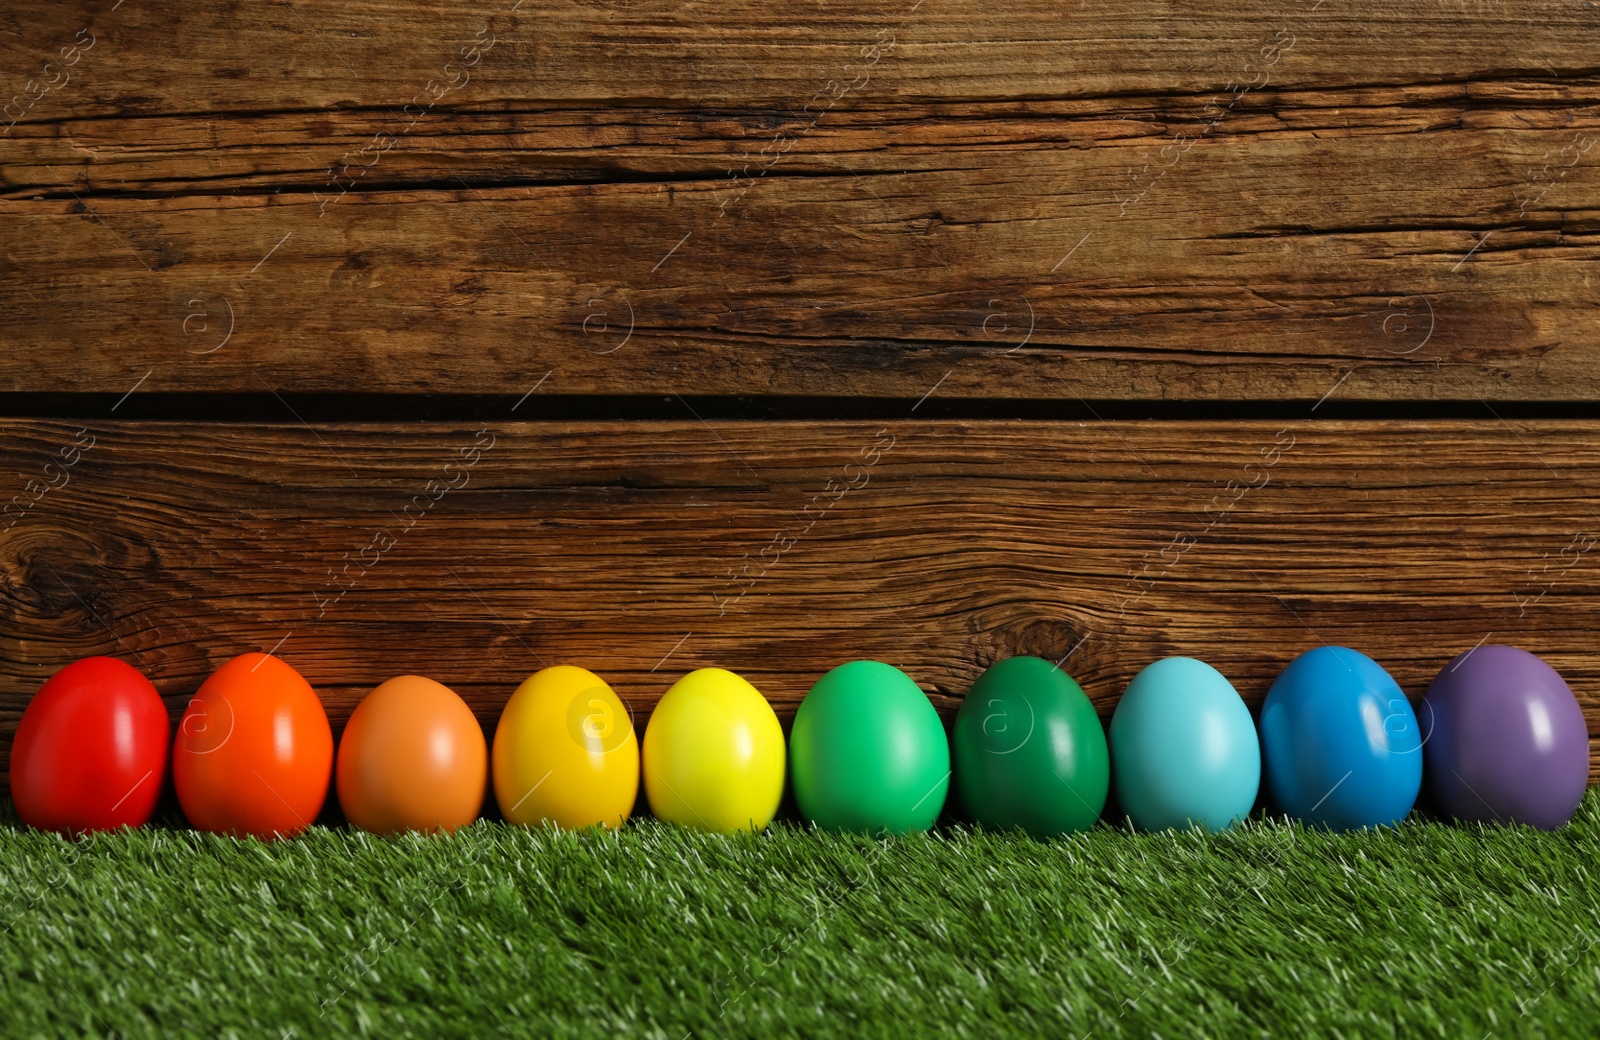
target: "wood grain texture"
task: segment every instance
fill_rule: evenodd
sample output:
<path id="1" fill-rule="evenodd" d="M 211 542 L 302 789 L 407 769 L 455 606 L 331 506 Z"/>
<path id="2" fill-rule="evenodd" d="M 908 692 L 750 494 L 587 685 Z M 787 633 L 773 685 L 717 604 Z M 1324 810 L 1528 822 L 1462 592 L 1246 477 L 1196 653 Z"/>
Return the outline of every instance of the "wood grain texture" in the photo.
<path id="1" fill-rule="evenodd" d="M 0 146 L 0 388 L 41 391 L 519 393 L 539 382 L 561 394 L 760 394 L 1073 400 L 1318 400 L 1332 387 L 1351 400 L 1584 401 L 1600 393 L 1593 273 L 1600 192 L 1600 28 L 1587 5 L 1442 4 L 1399 14 L 1380 5 L 968 4 L 716 5 L 539 3 L 477 11 L 443 3 L 59 6 L 0 14 L 0 63 L 21 81 L 88 25 L 94 39 L 62 86 L 29 105 Z M 476 65 L 444 71 L 476 39 Z"/>
<path id="2" fill-rule="evenodd" d="M 1004 99 L 1211 91 L 1253 57 L 1263 37 L 1284 28 L 1317 43 L 1305 58 L 1283 69 L 1279 81 L 1297 87 L 1491 80 L 1521 73 L 1564 76 L 1600 70 L 1591 46 L 1596 29 L 1592 8 L 1580 0 L 1557 0 L 1531 7 L 1474 0 L 1449 0 L 1403 11 L 1377 0 L 1333 4 L 1245 0 L 1224 3 L 1176 3 L 1171 0 L 1090 0 L 1067 7 L 1054 0 L 824 0 L 782 7 L 753 0 L 671 3 L 654 0 L 517 0 L 469 5 L 443 0 L 300 1 L 202 4 L 68 2 L 12 7 L 0 15 L 0 66 L 24 77 L 87 27 L 96 39 L 80 81 L 64 87 L 83 114 L 230 112 L 404 104 L 469 43 L 493 39 L 494 63 L 471 83 L 474 101 L 663 101 L 693 105 L 786 104 L 808 96 L 860 58 L 861 48 L 893 34 L 896 58 L 873 77 L 875 95 L 891 99 Z M 30 118 L 59 118 L 59 110 Z"/>
<path id="3" fill-rule="evenodd" d="M 983 667 L 1013 653 L 1063 659 L 1105 715 L 1136 670 L 1164 655 L 1197 655 L 1220 668 L 1253 706 L 1290 658 L 1321 643 L 1356 646 L 1386 665 L 1414 698 L 1447 660 L 1482 641 L 1516 643 L 1546 656 L 1579 694 L 1592 734 L 1600 727 L 1599 422 L 1533 422 L 699 423 L 280 425 L 11 421 L 0 424 L 0 469 L 20 486 L 0 529 L 0 748 L 38 684 L 72 658 L 103 652 L 143 665 L 176 713 L 210 670 L 242 651 L 275 649 L 317 686 L 338 729 L 364 692 L 397 673 L 425 673 L 459 690 L 490 729 L 515 684 L 545 663 L 584 663 L 612 681 L 643 725 L 651 705 L 675 678 L 695 667 L 721 665 L 749 676 L 787 721 L 811 683 L 827 668 L 857 656 L 901 665 L 948 715 Z"/>

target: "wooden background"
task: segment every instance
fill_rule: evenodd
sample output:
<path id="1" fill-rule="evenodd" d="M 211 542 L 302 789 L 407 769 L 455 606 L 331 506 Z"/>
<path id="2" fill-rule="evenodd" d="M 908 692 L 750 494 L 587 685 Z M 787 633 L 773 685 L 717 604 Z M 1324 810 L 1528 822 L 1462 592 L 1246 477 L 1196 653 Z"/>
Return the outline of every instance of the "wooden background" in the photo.
<path id="1" fill-rule="evenodd" d="M 793 3 L 560 0 L 177 3 L 166 0 L 72 0 L 0 10 L 0 297 L 0 749 L 38 683 L 72 658 L 106 652 L 142 665 L 177 713 L 209 670 L 240 652 L 275 649 L 318 686 L 337 730 L 364 692 L 395 673 L 425 673 L 461 691 L 489 729 L 515 683 L 544 663 L 583 663 L 610 679 L 643 723 L 655 698 L 688 668 L 717 664 L 749 675 L 788 720 L 812 680 L 842 660 L 874 656 L 906 668 L 947 715 L 985 665 L 1020 652 L 1061 660 L 1108 714 L 1126 681 L 1157 656 L 1189 653 L 1219 666 L 1254 706 L 1286 661 L 1321 642 L 1363 649 L 1419 696 L 1442 663 L 1482 641 L 1513 642 L 1545 655 L 1568 678 L 1600 733 L 1600 311 L 1600 22 L 1591 3 L 1168 2 L 917 0 Z"/>

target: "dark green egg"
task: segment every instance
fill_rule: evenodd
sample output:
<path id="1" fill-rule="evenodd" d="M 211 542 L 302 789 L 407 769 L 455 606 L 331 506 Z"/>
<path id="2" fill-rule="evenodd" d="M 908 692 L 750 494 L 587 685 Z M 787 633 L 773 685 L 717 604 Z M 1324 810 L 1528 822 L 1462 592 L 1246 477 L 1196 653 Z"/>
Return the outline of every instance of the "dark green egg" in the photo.
<path id="1" fill-rule="evenodd" d="M 954 780 L 963 808 L 977 823 L 994 828 L 1020 827 L 1040 838 L 1090 829 L 1098 819 L 1106 801 L 1109 782 L 1109 756 L 1104 729 L 1087 695 L 1070 676 L 1044 659 L 1023 656 L 1002 660 L 983 672 L 963 702 L 955 720 L 952 743 Z"/>

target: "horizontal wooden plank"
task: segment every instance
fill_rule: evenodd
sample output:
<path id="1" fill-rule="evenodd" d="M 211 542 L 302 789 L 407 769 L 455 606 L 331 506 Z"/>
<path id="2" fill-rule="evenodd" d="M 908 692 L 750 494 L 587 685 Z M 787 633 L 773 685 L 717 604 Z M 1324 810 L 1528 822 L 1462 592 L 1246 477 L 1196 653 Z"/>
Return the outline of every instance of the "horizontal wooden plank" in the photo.
<path id="1" fill-rule="evenodd" d="M 69 105 L 77 114 L 246 111 L 403 104 L 446 88 L 437 101 L 660 100 L 694 103 L 789 103 L 822 91 L 831 80 L 885 98 L 979 99 L 1209 91 L 1228 78 L 1249 79 L 1264 39 L 1293 36 L 1296 56 L 1274 79 L 1296 87 L 1498 79 L 1520 71 L 1560 76 L 1596 70 L 1594 15 L 1581 0 L 1559 0 L 1532 7 L 1461 0 L 1399 10 L 1378 0 L 1177 4 L 1159 0 L 1090 0 L 1067 11 L 1052 0 L 825 0 L 786 7 L 746 0 L 711 5 L 510 0 L 467 6 L 442 0 L 375 0 L 357 5 L 318 0 L 228 6 L 72 1 L 46 5 L 13 5 L 0 15 L 0 62 L 19 93 L 50 87 L 21 118 L 59 119 Z"/>
<path id="2" fill-rule="evenodd" d="M 1337 382 L 1341 397 L 1372 400 L 1583 400 L 1600 393 L 1592 305 L 1600 163 L 1576 163 L 1540 198 L 1518 192 L 1519 163 L 1537 148 L 1552 154 L 1584 129 L 1463 131 L 1209 136 L 1128 195 L 1134 145 L 948 148 L 941 167 L 865 173 L 676 181 L 253 196 L 46 198 L 0 200 L 8 293 L 0 301 L 0 380 L 20 390 L 517 392 L 548 378 L 547 393 L 870 395 L 1072 399 L 1319 399 Z"/>
<path id="3" fill-rule="evenodd" d="M 537 384 L 559 394 L 753 394 L 1119 400 L 1318 400 L 1332 387 L 1354 400 L 1577 401 L 1600 393 L 1592 312 L 1600 108 L 1593 13 L 1577 2 L 1529 8 L 1453 3 L 1399 13 L 1382 5 L 1097 3 L 1064 16 L 1057 3 L 681 6 L 523 3 L 474 12 L 440 2 L 344 5 L 308 1 L 241 7 L 67 3 L 0 13 L 0 62 L 25 88 L 0 122 L 0 388 L 28 391 L 518 393 Z"/>
<path id="4" fill-rule="evenodd" d="M 93 198 L 102 194 L 161 196 L 381 190 L 693 179 L 740 181 L 745 165 L 764 180 L 787 176 L 983 168 L 1034 149 L 1130 148 L 1118 158 L 1136 170 L 1182 135 L 1313 144 L 1353 137 L 1423 133 L 1459 135 L 1489 162 L 1536 174 L 1574 135 L 1600 125 L 1600 78 L 1576 77 L 1354 88 L 1284 89 L 1273 83 L 1224 99 L 1225 118 L 1213 106 L 1215 93 L 1172 95 L 1124 94 L 1096 98 L 891 103 L 847 97 L 815 113 L 791 107 L 688 108 L 637 104 L 540 105 L 527 102 L 402 114 L 387 108 L 273 111 L 242 118 L 202 112 L 168 115 L 69 118 L 10 127 L 0 167 L 0 197 Z M 1524 192 L 1500 217 L 1518 216 Z"/>
<path id="5" fill-rule="evenodd" d="M 1218 666 L 1254 706 L 1289 659 L 1320 643 L 1352 645 L 1376 657 L 1415 697 L 1448 659 L 1482 641 L 1515 643 L 1546 656 L 1573 684 L 1593 733 L 1600 724 L 1599 571 L 1600 422 L 933 422 L 908 419 L 886 423 L 535 423 L 364 425 L 0 422 L 0 468 L 17 495 L 0 513 L 0 747 L 38 683 L 72 658 L 109 652 L 143 666 L 176 712 L 211 669 L 242 651 L 275 649 L 313 682 L 339 727 L 365 691 L 396 673 L 427 674 L 459 690 L 488 727 L 519 680 L 545 663 L 580 662 L 609 678 L 642 721 L 671 680 L 696 666 L 719 665 L 747 674 L 787 719 L 816 676 L 848 658 L 875 657 L 903 666 L 948 714 L 986 664 L 1015 653 L 1063 660 L 1106 714 L 1135 671 L 1162 655 L 1193 654 Z"/>

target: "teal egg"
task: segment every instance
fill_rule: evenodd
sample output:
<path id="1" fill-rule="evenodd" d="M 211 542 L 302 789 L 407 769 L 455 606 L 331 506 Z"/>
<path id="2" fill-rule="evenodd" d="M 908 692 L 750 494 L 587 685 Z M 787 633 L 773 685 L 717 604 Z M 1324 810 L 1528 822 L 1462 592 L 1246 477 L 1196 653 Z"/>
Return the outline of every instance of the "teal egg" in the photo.
<path id="1" fill-rule="evenodd" d="M 1255 801 L 1261 781 L 1261 748 L 1250 712 L 1228 680 L 1209 664 L 1190 658 L 1172 656 L 1149 665 L 1130 682 L 1112 717 L 1110 740 L 1113 786 L 1122 809 L 1137 827 L 1152 831 L 1195 824 L 1210 830 L 1223 830 L 1248 815 Z"/>

